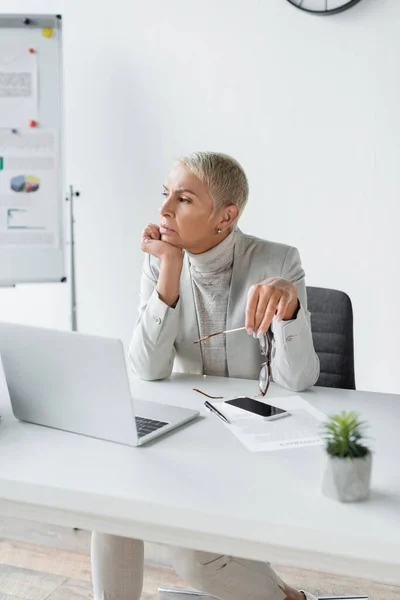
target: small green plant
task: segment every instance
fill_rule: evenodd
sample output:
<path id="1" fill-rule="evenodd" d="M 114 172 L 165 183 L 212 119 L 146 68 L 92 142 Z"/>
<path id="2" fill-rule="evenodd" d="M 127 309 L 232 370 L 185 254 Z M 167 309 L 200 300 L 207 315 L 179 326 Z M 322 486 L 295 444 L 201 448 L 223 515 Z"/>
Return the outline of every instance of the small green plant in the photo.
<path id="1" fill-rule="evenodd" d="M 338 415 L 330 416 L 328 422 L 324 424 L 324 437 L 326 445 L 326 451 L 330 456 L 339 458 L 348 459 L 363 458 L 367 456 L 370 452 L 369 448 L 363 443 L 365 439 L 364 433 L 366 426 L 366 422 L 360 421 L 357 413 L 343 411 Z"/>

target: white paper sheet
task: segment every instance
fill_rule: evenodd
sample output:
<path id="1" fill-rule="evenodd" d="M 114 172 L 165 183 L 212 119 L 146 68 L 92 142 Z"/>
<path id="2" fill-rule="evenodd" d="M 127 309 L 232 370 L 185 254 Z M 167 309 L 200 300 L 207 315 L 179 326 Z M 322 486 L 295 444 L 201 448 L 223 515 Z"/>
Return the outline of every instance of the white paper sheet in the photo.
<path id="1" fill-rule="evenodd" d="M 0 54 L 0 127 L 16 128 L 23 127 L 28 127 L 30 120 L 38 121 L 38 97 L 37 74 L 37 59 L 35 53 L 31 54 L 28 47 L 24 46 L 12 52 Z"/>
<path id="2" fill-rule="evenodd" d="M 272 421 L 268 421 L 259 416 L 225 403 L 230 398 L 226 398 L 223 402 L 213 401 L 212 404 L 216 406 L 220 412 L 226 416 L 230 424 L 225 423 L 226 427 L 234 434 L 247 449 L 254 452 L 267 451 L 274 451 L 284 449 L 324 445 L 321 436 L 321 425 L 327 418 L 325 414 L 317 410 L 309 403 L 299 396 L 293 396 L 274 398 L 268 396 L 268 398 L 255 398 L 258 400 L 289 411 L 291 415 Z"/>
<path id="3" fill-rule="evenodd" d="M 57 134 L 51 130 L 18 130 L 18 134 L 13 134 L 7 129 L 0 129 L 0 245 L 8 248 L 37 247 L 56 247 L 59 243 L 59 190 L 57 164 Z"/>

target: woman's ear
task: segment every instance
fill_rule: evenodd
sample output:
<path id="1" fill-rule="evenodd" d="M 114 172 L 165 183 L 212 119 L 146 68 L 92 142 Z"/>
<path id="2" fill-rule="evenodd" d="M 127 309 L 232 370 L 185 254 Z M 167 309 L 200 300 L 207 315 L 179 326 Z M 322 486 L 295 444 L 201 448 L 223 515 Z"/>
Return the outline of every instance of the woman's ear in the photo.
<path id="1" fill-rule="evenodd" d="M 222 218 L 219 224 L 220 230 L 225 231 L 230 228 L 239 216 L 239 207 L 233 204 L 223 208 L 222 213 Z"/>

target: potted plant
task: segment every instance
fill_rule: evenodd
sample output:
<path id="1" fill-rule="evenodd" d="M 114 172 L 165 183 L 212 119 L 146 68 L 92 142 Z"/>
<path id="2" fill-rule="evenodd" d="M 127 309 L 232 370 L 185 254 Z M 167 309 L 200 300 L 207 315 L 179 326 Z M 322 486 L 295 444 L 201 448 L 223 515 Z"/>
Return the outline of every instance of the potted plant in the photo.
<path id="1" fill-rule="evenodd" d="M 331 416 L 324 426 L 324 436 L 328 458 L 324 474 L 322 488 L 324 495 L 342 502 L 353 502 L 365 499 L 369 495 L 372 461 L 372 453 L 365 443 L 364 431 L 366 426 L 365 422 L 360 421 L 357 413 L 343 411 L 339 415 Z"/>

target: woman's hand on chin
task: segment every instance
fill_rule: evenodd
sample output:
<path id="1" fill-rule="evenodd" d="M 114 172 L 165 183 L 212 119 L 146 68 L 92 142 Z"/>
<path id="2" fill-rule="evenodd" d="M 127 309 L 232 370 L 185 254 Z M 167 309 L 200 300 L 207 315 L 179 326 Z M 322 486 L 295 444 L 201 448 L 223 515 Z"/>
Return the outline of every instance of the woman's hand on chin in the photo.
<path id="1" fill-rule="evenodd" d="M 165 261 L 172 262 L 182 262 L 183 258 L 183 253 L 182 249 L 167 242 L 161 240 L 161 235 L 159 226 L 155 224 L 150 224 L 142 231 L 141 246 L 141 250 L 158 258 L 163 262 Z"/>

